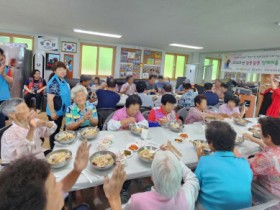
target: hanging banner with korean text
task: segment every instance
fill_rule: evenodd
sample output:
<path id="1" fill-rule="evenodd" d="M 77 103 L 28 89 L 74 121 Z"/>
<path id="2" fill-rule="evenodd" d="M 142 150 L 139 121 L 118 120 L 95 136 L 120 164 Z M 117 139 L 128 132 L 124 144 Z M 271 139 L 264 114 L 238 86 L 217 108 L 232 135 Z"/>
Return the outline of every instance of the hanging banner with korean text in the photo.
<path id="1" fill-rule="evenodd" d="M 222 71 L 227 72 L 235 72 L 248 73 L 269 74 L 279 74 L 280 72 L 280 51 L 278 50 L 276 51 L 262 51 L 248 52 L 230 53 L 224 54 L 222 60 Z"/>

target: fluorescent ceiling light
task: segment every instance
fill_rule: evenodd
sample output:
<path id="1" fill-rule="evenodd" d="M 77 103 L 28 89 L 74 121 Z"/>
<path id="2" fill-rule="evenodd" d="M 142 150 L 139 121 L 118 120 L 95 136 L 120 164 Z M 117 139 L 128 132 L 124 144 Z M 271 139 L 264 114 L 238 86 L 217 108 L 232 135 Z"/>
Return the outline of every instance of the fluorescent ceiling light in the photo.
<path id="1" fill-rule="evenodd" d="M 122 36 L 123 35 L 113 34 L 105 33 L 90 31 L 78 29 L 73 29 L 73 31 L 77 33 L 81 33 L 93 35 L 100 36 L 115 38 L 121 38 Z"/>
<path id="2" fill-rule="evenodd" d="M 168 45 L 172 46 L 185 48 L 196 49 L 203 49 L 203 47 L 195 46 L 185 45 L 183 44 L 173 43 Z"/>

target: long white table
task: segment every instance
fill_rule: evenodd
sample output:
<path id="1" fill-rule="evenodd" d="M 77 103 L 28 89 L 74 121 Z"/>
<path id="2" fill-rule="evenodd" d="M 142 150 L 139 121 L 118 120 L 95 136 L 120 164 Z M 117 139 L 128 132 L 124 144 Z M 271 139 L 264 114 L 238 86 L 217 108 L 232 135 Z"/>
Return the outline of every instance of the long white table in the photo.
<path id="1" fill-rule="evenodd" d="M 127 98 L 128 98 L 128 96 L 123 94 L 122 94 L 120 98 L 120 100 L 117 104 L 118 107 L 124 106 Z M 175 96 L 177 100 L 181 99 L 181 95 L 175 95 Z M 153 97 L 155 96 L 153 95 L 147 95 L 152 98 Z M 95 104 L 96 105 L 97 105 L 97 101 L 93 103 Z"/>
<path id="2" fill-rule="evenodd" d="M 90 142 L 92 145 L 90 151 L 90 155 L 97 151 L 98 142 L 104 137 L 108 135 L 113 135 L 113 142 L 109 150 L 113 152 L 118 152 L 126 148 L 128 144 L 136 142 L 144 144 L 155 144 L 159 146 L 162 144 L 166 143 L 167 140 L 171 140 L 173 144 L 183 155 L 181 160 L 192 169 L 196 166 L 198 160 L 195 148 L 189 140 L 193 140 L 198 139 L 205 140 L 205 136 L 204 132 L 205 126 L 200 123 L 196 123 L 191 125 L 185 125 L 184 130 L 189 136 L 188 140 L 183 143 L 177 143 L 173 140 L 178 137 L 178 133 L 174 133 L 167 128 L 158 127 L 149 129 L 149 136 L 147 140 L 141 140 L 141 138 L 130 133 L 130 131 L 118 131 L 114 132 L 110 131 L 102 131 L 96 139 Z M 151 176 L 151 164 L 142 162 L 135 152 L 132 157 L 127 160 L 127 165 L 125 169 L 127 174 L 127 179 L 133 179 Z M 92 180 L 91 184 L 85 176 L 86 175 L 81 174 L 72 190 L 83 189 L 103 184 L 103 176 L 112 172 L 112 168 L 105 171 L 99 171 L 93 168 L 90 164 L 84 172 Z M 75 159 L 76 151 L 81 141 L 77 140 L 73 145 L 63 146 L 55 145 L 54 150 L 57 150 L 63 148 L 71 150 L 73 154 L 73 158 L 67 166 L 61 169 L 53 170 L 54 173 L 58 180 L 62 179 L 73 167 L 73 164 Z M 246 157 L 259 151 L 259 146 L 253 142 L 245 141 L 244 143 L 237 147 L 241 154 Z M 248 128 L 257 123 L 257 119 L 249 119 L 254 123 L 250 123 L 245 127 L 234 125 L 232 121 L 228 119 L 229 123 L 233 126 L 237 133 L 241 136 L 244 132 L 248 132 Z"/>

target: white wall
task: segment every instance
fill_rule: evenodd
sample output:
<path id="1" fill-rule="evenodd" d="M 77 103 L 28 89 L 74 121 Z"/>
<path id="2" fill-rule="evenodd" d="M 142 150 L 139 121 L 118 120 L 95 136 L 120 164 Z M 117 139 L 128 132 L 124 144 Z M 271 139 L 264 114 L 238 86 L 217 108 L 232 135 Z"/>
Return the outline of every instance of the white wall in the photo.
<path id="1" fill-rule="evenodd" d="M 57 35 L 49 34 L 34 34 L 22 33 L 17 31 L 5 30 L 0 32 L 15 34 L 25 35 L 34 37 L 34 53 L 39 52 L 41 52 L 45 57 L 45 53 L 58 53 L 60 52 L 60 57 L 61 61 L 64 61 L 64 54 L 72 54 L 70 53 L 65 53 L 60 51 L 61 50 L 61 41 L 66 41 L 73 42 L 77 43 L 77 53 L 72 53 L 74 58 L 73 61 L 74 64 L 73 67 L 74 70 L 73 75 L 74 78 L 79 78 L 80 74 L 80 43 L 97 44 L 112 46 L 116 47 L 116 54 L 114 70 L 114 77 L 119 77 L 120 62 L 120 58 L 121 48 L 124 47 L 126 48 L 141 49 L 142 51 L 147 50 L 161 51 L 163 53 L 162 66 L 162 75 L 164 70 L 164 65 L 165 51 L 160 49 L 150 48 L 137 46 L 127 45 L 118 45 L 110 43 L 99 42 L 95 41 L 79 39 L 74 37 L 61 36 Z M 40 35 L 49 36 L 58 38 L 59 47 L 59 52 L 43 51 L 39 51 L 37 48 L 37 37 Z M 185 54 L 190 56 L 189 57 L 188 63 L 191 64 L 199 63 L 200 61 L 200 57 L 199 53 L 187 53 Z M 52 71 L 48 70 L 43 73 L 45 73 L 45 77 L 47 80 Z M 199 76 L 203 74 L 198 70 L 197 73 L 197 78 L 198 80 L 202 78 L 202 75 L 201 77 Z M 176 51 L 172 51 L 172 53 L 176 53 Z M 181 54 L 183 53 L 181 52 L 177 52 Z"/>

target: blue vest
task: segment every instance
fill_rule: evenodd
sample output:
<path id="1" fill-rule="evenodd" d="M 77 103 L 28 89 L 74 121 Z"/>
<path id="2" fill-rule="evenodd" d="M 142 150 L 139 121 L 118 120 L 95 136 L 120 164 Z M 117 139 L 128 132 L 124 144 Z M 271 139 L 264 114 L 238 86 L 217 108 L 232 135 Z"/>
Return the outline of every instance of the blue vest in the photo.
<path id="1" fill-rule="evenodd" d="M 6 81 L 2 75 L 0 75 L 0 101 L 2 101 L 7 100 L 11 98 L 9 87 L 9 83 Z M 9 69 L 8 65 L 7 67 L 6 65 L 5 71 L 6 75 L 8 73 Z"/>
<path id="2" fill-rule="evenodd" d="M 46 91 L 47 89 L 47 93 L 49 93 L 50 84 L 54 81 L 52 80 L 57 80 L 57 81 L 59 85 L 60 92 L 60 96 L 62 101 L 62 105 L 60 109 L 61 110 L 55 111 L 58 116 L 64 116 L 66 112 L 67 107 L 70 106 L 71 103 L 70 88 L 69 84 L 66 81 L 66 80 L 61 81 L 56 74 L 55 74 L 48 83 L 47 86 Z M 48 104 L 47 105 L 46 109 L 47 115 L 51 116 L 51 113 Z"/>

